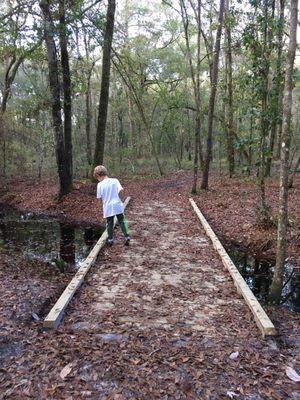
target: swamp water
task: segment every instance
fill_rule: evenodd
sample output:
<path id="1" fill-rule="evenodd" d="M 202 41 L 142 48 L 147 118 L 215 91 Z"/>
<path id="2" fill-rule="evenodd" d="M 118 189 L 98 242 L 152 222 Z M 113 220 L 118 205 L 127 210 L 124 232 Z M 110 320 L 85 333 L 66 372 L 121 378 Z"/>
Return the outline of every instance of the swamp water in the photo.
<path id="1" fill-rule="evenodd" d="M 261 303 L 266 303 L 272 279 L 274 268 L 274 264 L 269 262 L 263 261 L 256 259 L 240 248 L 233 247 L 227 250 L 229 255 L 241 274 L 256 297 Z M 300 312 L 300 273 L 294 270 L 291 264 L 287 263 L 285 268 L 284 281 L 284 286 L 281 300 L 281 304 L 293 311 Z"/>
<path id="2" fill-rule="evenodd" d="M 82 227 L 60 222 L 56 218 L 37 215 L 32 213 L 24 213 L 10 207 L 0 205 L 0 242 L 1 246 L 20 252 L 28 259 L 38 259 L 52 264 L 62 270 L 67 266 L 78 268 L 80 264 L 87 256 L 103 232 L 103 227 L 96 228 L 89 226 Z"/>

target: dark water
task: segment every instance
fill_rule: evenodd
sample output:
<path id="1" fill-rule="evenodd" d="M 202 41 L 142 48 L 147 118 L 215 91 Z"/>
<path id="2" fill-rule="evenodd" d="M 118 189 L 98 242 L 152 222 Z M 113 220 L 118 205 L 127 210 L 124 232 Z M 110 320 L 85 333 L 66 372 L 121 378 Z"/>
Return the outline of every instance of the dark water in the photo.
<path id="1" fill-rule="evenodd" d="M 84 260 L 100 236 L 103 231 L 102 226 L 98 229 L 91 227 L 81 227 L 59 222 L 56 218 L 43 217 L 30 213 L 23 213 L 12 208 L 0 206 L 0 245 L 15 251 L 20 252 L 28 259 L 39 259 L 50 263 L 62 270 L 68 266 L 75 267 L 79 267 L 80 263 Z"/>
<path id="2" fill-rule="evenodd" d="M 272 279 L 274 268 L 274 264 L 269 262 L 262 261 L 251 256 L 247 252 L 237 248 L 228 249 L 228 253 L 239 270 L 239 271 L 259 301 L 266 303 Z M 296 312 L 300 312 L 300 273 L 295 272 L 291 264 L 287 263 L 285 267 L 284 288 L 282 294 L 281 302 L 283 305 Z"/>

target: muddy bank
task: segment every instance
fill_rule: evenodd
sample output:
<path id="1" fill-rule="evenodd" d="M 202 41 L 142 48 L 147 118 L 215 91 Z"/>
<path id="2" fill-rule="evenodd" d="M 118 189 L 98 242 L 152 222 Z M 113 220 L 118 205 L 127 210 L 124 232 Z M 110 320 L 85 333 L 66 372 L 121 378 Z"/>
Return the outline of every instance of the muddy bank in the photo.
<path id="1" fill-rule="evenodd" d="M 274 261 L 276 257 L 277 227 L 276 226 L 278 215 L 278 183 L 275 179 L 267 181 L 266 192 L 267 204 L 271 207 L 274 226 L 268 229 L 262 229 L 256 225 L 257 189 L 254 181 L 250 179 L 240 178 L 229 179 L 224 177 L 214 177 L 212 181 L 210 190 L 195 197 L 196 202 L 203 212 L 216 233 L 228 248 L 233 244 L 250 251 L 253 256 L 268 261 Z M 289 226 L 287 240 L 287 258 L 292 264 L 300 266 L 300 179 L 298 177 L 289 193 Z"/>

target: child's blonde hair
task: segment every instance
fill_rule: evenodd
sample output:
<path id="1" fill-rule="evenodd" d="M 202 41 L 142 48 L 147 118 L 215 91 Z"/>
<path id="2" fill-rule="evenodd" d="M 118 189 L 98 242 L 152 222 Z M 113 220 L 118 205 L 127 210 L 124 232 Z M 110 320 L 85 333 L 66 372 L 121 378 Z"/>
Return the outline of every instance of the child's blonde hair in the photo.
<path id="1" fill-rule="evenodd" d="M 96 166 L 94 170 L 93 175 L 95 178 L 100 177 L 107 176 L 108 174 L 107 169 L 102 165 L 98 166 Z"/>

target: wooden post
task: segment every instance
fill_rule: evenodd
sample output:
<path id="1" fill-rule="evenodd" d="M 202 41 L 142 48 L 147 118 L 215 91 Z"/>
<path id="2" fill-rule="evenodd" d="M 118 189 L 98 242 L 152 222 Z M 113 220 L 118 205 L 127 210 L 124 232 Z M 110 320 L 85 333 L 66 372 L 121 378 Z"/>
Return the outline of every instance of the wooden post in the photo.
<path id="1" fill-rule="evenodd" d="M 226 251 L 212 229 L 199 209 L 193 199 L 190 198 L 190 202 L 200 221 L 208 237 L 210 238 L 215 249 L 219 254 L 224 266 L 226 267 L 230 274 L 238 291 L 243 297 L 251 311 L 258 327 L 261 330 L 263 337 L 272 335 L 276 335 L 276 331 L 273 324 L 252 292 L 234 264 Z"/>
<path id="2" fill-rule="evenodd" d="M 44 328 L 52 328 L 56 329 L 59 325 L 64 315 L 64 313 L 69 303 L 74 295 L 76 291 L 82 284 L 85 276 L 91 267 L 95 262 L 100 251 L 104 246 L 106 242 L 107 236 L 107 230 L 105 230 L 96 244 L 89 254 L 88 256 L 77 272 L 53 307 L 48 314 L 45 319 L 43 324 Z M 124 208 L 126 208 L 130 200 L 129 196 L 124 203 Z M 114 222 L 114 226 L 116 225 L 117 219 L 115 216 Z"/>

